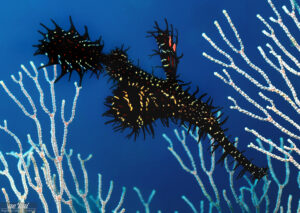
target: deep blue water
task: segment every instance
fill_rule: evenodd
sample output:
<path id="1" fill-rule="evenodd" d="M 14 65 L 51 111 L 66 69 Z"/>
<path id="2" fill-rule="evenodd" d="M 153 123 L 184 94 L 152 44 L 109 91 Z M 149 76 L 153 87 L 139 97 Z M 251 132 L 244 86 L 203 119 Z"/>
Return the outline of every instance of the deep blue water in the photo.
<path id="1" fill-rule="evenodd" d="M 164 28 L 164 18 L 178 30 L 179 36 L 178 52 L 184 54 L 177 69 L 181 79 L 186 82 L 191 81 L 193 90 L 199 85 L 200 93 L 208 93 L 214 100 L 215 105 L 224 106 L 223 112 L 230 117 L 225 126 L 229 129 L 227 134 L 240 139 L 239 148 L 246 151 L 246 155 L 259 165 L 266 166 L 265 155 L 247 148 L 248 143 L 255 141 L 255 137 L 244 131 L 244 127 L 255 128 L 276 142 L 281 137 L 288 138 L 272 126 L 263 124 L 229 108 L 231 104 L 227 99 L 228 95 L 238 97 L 236 93 L 213 75 L 214 71 L 221 71 L 222 67 L 213 63 L 202 56 L 203 50 L 214 56 L 218 55 L 200 35 L 204 32 L 224 46 L 213 23 L 216 19 L 226 28 L 232 39 L 232 34 L 222 13 L 223 8 L 228 11 L 244 42 L 247 54 L 260 66 L 267 70 L 271 70 L 259 56 L 256 46 L 265 44 L 266 39 L 261 32 L 264 27 L 255 16 L 258 12 L 266 18 L 273 14 L 267 2 L 258 0 L 250 1 L 192 0 L 188 1 L 170 0 L 129 0 L 99 1 L 91 0 L 39 1 L 35 0 L 21 1 L 13 1 L 2 2 L 0 17 L 1 28 L 0 39 L 0 79 L 5 81 L 18 97 L 22 94 L 11 80 L 10 75 L 17 75 L 21 63 L 30 68 L 29 61 L 34 61 L 37 66 L 41 63 L 47 63 L 47 56 L 32 56 L 36 49 L 31 46 L 43 37 L 36 31 L 41 30 L 40 22 L 53 29 L 52 19 L 64 29 L 69 29 L 69 16 L 72 16 L 74 24 L 80 33 L 84 33 L 84 25 L 88 26 L 91 39 L 95 40 L 101 35 L 104 41 L 104 51 L 108 51 L 123 44 L 129 47 L 129 57 L 142 68 L 150 73 L 154 66 L 161 65 L 158 57 L 149 57 L 156 45 L 154 39 L 145 37 L 147 31 L 151 30 L 155 20 Z M 82 187 L 83 181 L 80 166 L 77 162 L 77 152 L 83 157 L 93 154 L 93 158 L 85 164 L 89 175 L 89 186 L 90 194 L 97 195 L 97 174 L 101 172 L 103 179 L 103 193 L 107 192 L 110 180 L 114 180 L 114 189 L 108 209 L 113 209 L 120 196 L 122 185 L 127 188 L 124 204 L 127 212 L 145 211 L 133 189 L 134 186 L 138 187 L 146 199 L 154 188 L 156 193 L 151 203 L 151 212 L 172 212 L 177 211 L 187 213 L 192 211 L 180 196 L 185 195 L 192 201 L 198 210 L 202 199 L 205 203 L 205 212 L 208 212 L 208 203 L 192 176 L 184 171 L 167 149 L 168 144 L 162 136 L 163 132 L 169 135 L 181 155 L 186 156 L 173 133 L 174 128 L 181 129 L 175 125 L 165 128 L 158 121 L 155 130 L 155 137 L 139 138 L 135 141 L 126 137 L 126 133 L 114 132 L 111 126 L 104 124 L 108 119 L 101 115 L 107 110 L 103 103 L 106 97 L 111 94 L 111 83 L 107 82 L 108 78 L 102 75 L 98 81 L 95 77 L 89 78 L 87 74 L 83 80 L 83 87 L 79 98 L 74 122 L 70 125 L 67 149 L 72 148 L 74 152 L 73 161 Z M 17 134 L 24 143 L 24 148 L 28 148 L 26 136 L 29 132 L 36 140 L 35 126 L 8 97 L 2 88 L 0 94 L 0 121 L 7 119 L 9 128 Z M 60 110 L 61 98 L 66 99 L 66 116 L 70 115 L 71 105 L 74 92 L 73 82 L 80 78 L 74 73 L 70 81 L 65 77 L 56 84 L 57 104 Z M 287 187 L 282 196 L 283 205 L 285 210 L 289 194 L 293 195 L 292 212 L 296 212 L 299 196 L 299 189 L 296 182 L 297 174 L 295 167 L 291 165 L 290 184 L 295 187 Z M 228 178 L 222 165 L 216 165 L 214 177 L 222 197 L 222 189 L 228 187 Z M 0 149 L 3 153 L 19 149 L 11 138 L 1 132 L 0 137 Z M 278 176 L 282 183 L 286 175 L 283 163 L 272 161 Z M 43 129 L 45 143 L 49 145 L 49 122 L 41 112 L 41 122 L 47 126 Z M 272 181 L 269 196 L 272 210 L 276 201 L 277 191 L 276 184 Z M 199 170 L 202 171 L 199 163 L 195 142 L 189 138 L 187 142 L 197 160 Z M 38 102 L 39 97 L 29 80 L 25 80 L 26 88 L 33 93 L 33 99 Z M 26 201 L 38 203 L 38 212 L 43 212 L 35 194 L 31 192 Z M 248 94 L 257 94 L 245 81 L 241 81 Z M 8 192 L 11 193 L 7 180 L 1 176 L 1 188 L 6 187 Z M 9 165 L 12 173 L 17 177 L 15 162 L 10 160 Z M 70 181 L 69 188 L 74 192 L 74 186 L 66 167 L 66 176 Z M 55 207 L 47 189 L 48 200 L 52 208 L 51 212 L 55 212 Z M 236 181 L 236 189 L 245 184 L 244 178 Z M 206 140 L 204 145 L 205 157 L 209 157 L 208 144 Z M 164 73 L 156 67 L 154 74 L 163 78 Z M 241 211 L 230 196 L 236 213 Z M 57 117 L 57 127 L 61 129 L 60 116 L 58 112 Z M 275 4 L 281 10 L 282 3 L 290 4 L 282 0 Z M 60 145 L 63 130 L 57 130 Z M 285 40 L 284 44 L 289 48 L 293 47 L 291 42 Z M 275 78 L 274 82 L 285 88 L 281 81 Z M 298 79 L 292 78 L 297 91 Z M 230 212 L 223 201 L 224 212 Z M 21 97 L 27 107 L 30 107 L 25 98 Z M 248 105 L 243 99 L 239 98 L 241 104 Z M 20 188 L 20 179 L 16 178 L 16 183 Z M 0 193 L 0 201 L 4 202 L 4 196 Z M 85 212 L 80 207 L 76 206 L 79 212 Z M 11 194 L 11 201 L 16 201 L 15 197 Z M 46 97 L 46 103 L 50 104 L 50 99 Z M 204 183 L 209 187 L 206 177 Z M 41 86 L 47 86 L 44 81 Z M 220 157 L 220 151 L 215 154 Z M 251 212 L 256 212 L 252 207 Z M 264 206 L 261 211 L 265 212 Z"/>

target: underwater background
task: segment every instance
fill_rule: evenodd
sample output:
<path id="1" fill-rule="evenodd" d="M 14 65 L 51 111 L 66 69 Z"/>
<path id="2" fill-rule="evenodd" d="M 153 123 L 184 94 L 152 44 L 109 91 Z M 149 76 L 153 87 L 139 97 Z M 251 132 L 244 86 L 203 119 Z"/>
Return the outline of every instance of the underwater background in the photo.
<path id="1" fill-rule="evenodd" d="M 223 8 L 228 11 L 245 45 L 247 53 L 256 64 L 268 70 L 268 66 L 261 58 L 256 47 L 266 43 L 266 39 L 261 32 L 265 28 L 256 17 L 257 12 L 266 18 L 274 14 L 266 1 L 258 0 L 191 0 L 187 1 L 173 0 L 116 0 L 106 1 L 87 0 L 41 1 L 35 0 L 19 1 L 2 1 L 0 16 L 1 29 L 0 38 L 0 79 L 29 107 L 28 103 L 10 77 L 13 73 L 16 77 L 22 63 L 30 69 L 29 61 L 33 61 L 36 65 L 49 62 L 46 56 L 32 56 L 37 49 L 31 45 L 37 44 L 42 37 L 37 30 L 45 31 L 40 24 L 40 22 L 53 29 L 52 19 L 65 30 L 70 28 L 69 16 L 72 17 L 75 27 L 80 33 L 84 33 L 84 25 L 88 27 L 89 34 L 92 41 L 102 36 L 105 52 L 122 45 L 129 47 L 128 56 L 145 71 L 152 72 L 157 76 L 164 77 L 162 69 L 154 67 L 160 65 L 159 56 L 149 57 L 157 47 L 154 38 L 146 38 L 146 32 L 152 30 L 156 20 L 164 30 L 164 18 L 179 31 L 178 53 L 184 55 L 179 64 L 177 72 L 183 82 L 191 82 L 192 92 L 198 86 L 201 94 L 206 93 L 214 99 L 214 105 L 223 107 L 222 112 L 230 117 L 224 127 L 228 128 L 227 135 L 239 138 L 239 150 L 246 150 L 245 155 L 258 165 L 265 167 L 267 163 L 265 155 L 247 147 L 249 143 L 255 141 L 255 137 L 244 131 L 245 126 L 259 130 L 267 137 L 277 141 L 281 137 L 288 138 L 272 126 L 250 118 L 236 111 L 228 109 L 231 103 L 226 97 L 230 95 L 237 97 L 235 91 L 216 78 L 213 73 L 223 68 L 201 56 L 204 51 L 218 57 L 218 53 L 200 36 L 203 32 L 225 46 L 212 21 L 218 20 L 233 38 L 232 32 L 222 12 Z M 78 152 L 83 157 L 94 155 L 86 164 L 89 177 L 89 194 L 97 195 L 98 173 L 102 174 L 103 192 L 106 196 L 110 180 L 114 180 L 114 189 L 107 209 L 113 209 L 119 200 L 123 186 L 127 188 L 123 206 L 127 212 L 146 211 L 132 187 L 138 187 L 146 200 L 154 188 L 157 191 L 150 204 L 150 212 L 172 212 L 176 211 L 184 213 L 193 212 L 181 196 L 186 195 L 200 212 L 200 200 L 204 200 L 204 212 L 208 212 L 209 204 L 192 175 L 185 172 L 168 150 L 168 143 L 161 134 L 167 134 L 183 157 L 183 160 L 189 161 L 175 136 L 173 129 L 183 130 L 177 125 L 171 124 L 169 128 L 163 127 L 158 120 L 155 126 L 155 137 L 148 136 L 145 141 L 142 135 L 135 140 L 126 138 L 127 132 L 114 132 L 111 125 L 103 124 L 110 119 L 102 116 L 107 109 L 104 105 L 105 98 L 111 94 L 112 82 L 108 82 L 108 77 L 102 74 L 99 79 L 85 74 L 76 110 L 75 120 L 70 126 L 67 147 L 68 151 L 72 147 L 74 167 L 78 175 L 79 182 L 83 188 L 83 176 L 76 156 Z M 6 119 L 10 128 L 20 137 L 26 148 L 28 132 L 36 139 L 35 126 L 11 100 L 1 87 L 0 96 L 0 121 Z M 66 76 L 55 84 L 58 108 L 62 98 L 66 99 L 66 112 L 69 117 L 74 93 L 74 82 L 79 80 L 79 76 L 75 72 L 69 82 Z M 289 194 L 293 196 L 291 212 L 297 212 L 300 193 L 296 179 L 298 174 L 296 167 L 290 164 L 290 184 L 285 188 L 281 198 L 285 211 Z M 228 177 L 223 165 L 217 164 L 213 175 L 220 192 L 225 188 L 229 189 Z M 0 132 L 0 150 L 4 153 L 18 150 L 17 146 L 6 133 Z M 277 177 L 283 182 L 286 175 L 284 163 L 272 160 Z M 196 142 L 187 136 L 187 143 L 195 157 L 198 169 L 201 171 Z M 269 192 L 271 210 L 277 198 L 277 185 L 273 181 Z M 31 192 L 26 200 L 37 204 L 37 212 L 44 212 L 36 194 Z M 0 176 L 1 188 L 6 187 L 12 201 L 17 201 L 15 196 L 11 193 L 7 178 Z M 28 80 L 24 80 L 25 87 L 34 94 L 34 98 L 37 102 L 39 98 L 34 85 Z M 209 163 L 210 150 L 208 139 L 203 144 L 205 157 Z M 12 160 L 8 162 L 12 173 L 19 177 L 16 168 L 16 161 Z M 237 190 L 245 184 L 245 179 L 235 179 L 235 186 Z M 207 177 L 199 173 L 208 189 L 208 193 L 212 193 Z M 48 197 L 52 212 L 57 212 L 50 192 Z M 69 188 L 75 192 L 75 188 L 70 173 L 65 172 L 70 181 Z M 273 1 L 280 10 L 282 4 L 290 5 L 288 1 Z M 249 94 L 257 94 L 256 90 L 252 91 L 245 81 L 244 88 Z M 299 91 L 299 79 L 293 78 L 296 91 Z M 235 212 L 241 212 L 240 208 L 231 198 Z M 223 200 L 221 212 L 230 212 Z M 41 114 L 41 122 L 49 123 L 46 116 Z M 77 212 L 86 212 L 81 206 L 76 206 Z M 221 149 L 216 151 L 216 160 L 221 156 Z M 0 192 L 0 202 L 5 202 L 4 196 Z M 57 130 L 58 138 L 62 137 L 62 130 Z M 16 178 L 16 185 L 21 187 L 20 179 Z M 46 136 L 50 129 L 42 129 Z M 286 41 L 285 45 L 290 47 L 292 42 Z M 247 106 L 246 102 L 241 97 L 240 102 Z M 253 206 L 249 212 L 256 212 Z M 46 97 L 46 104 L 51 102 Z M 265 212 L 264 206 L 259 211 Z M 65 207 L 63 212 L 70 212 Z M 53 68 L 48 67 L 50 74 Z M 58 115 L 58 128 L 60 120 Z M 47 86 L 45 82 L 41 86 Z M 279 85 L 283 83 L 278 80 Z"/>

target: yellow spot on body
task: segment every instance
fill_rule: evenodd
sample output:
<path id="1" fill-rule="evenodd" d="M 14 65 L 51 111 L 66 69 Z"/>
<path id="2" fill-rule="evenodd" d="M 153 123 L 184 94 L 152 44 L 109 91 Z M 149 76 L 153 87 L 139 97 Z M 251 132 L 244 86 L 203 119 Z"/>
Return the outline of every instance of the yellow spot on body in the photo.
<path id="1" fill-rule="evenodd" d="M 131 104 L 129 99 L 127 97 L 129 96 L 126 94 L 128 96 L 123 97 L 123 99 L 127 101 L 128 105 L 128 106 L 130 109 L 130 111 L 134 111 L 133 110 L 132 104 Z"/>
<path id="2" fill-rule="evenodd" d="M 170 98 L 174 100 L 174 104 L 178 103 L 177 102 L 174 96 L 172 95 Z"/>

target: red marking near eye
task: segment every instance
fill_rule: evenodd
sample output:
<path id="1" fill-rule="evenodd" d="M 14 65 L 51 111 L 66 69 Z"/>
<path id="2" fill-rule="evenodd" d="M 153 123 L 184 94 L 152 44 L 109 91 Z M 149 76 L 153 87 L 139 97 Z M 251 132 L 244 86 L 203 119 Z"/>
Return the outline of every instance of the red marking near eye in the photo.
<path id="1" fill-rule="evenodd" d="M 169 38 L 169 47 L 172 47 L 172 39 L 170 35 Z"/>
<path id="2" fill-rule="evenodd" d="M 173 47 L 173 51 L 176 52 L 176 44 L 174 42 Z"/>

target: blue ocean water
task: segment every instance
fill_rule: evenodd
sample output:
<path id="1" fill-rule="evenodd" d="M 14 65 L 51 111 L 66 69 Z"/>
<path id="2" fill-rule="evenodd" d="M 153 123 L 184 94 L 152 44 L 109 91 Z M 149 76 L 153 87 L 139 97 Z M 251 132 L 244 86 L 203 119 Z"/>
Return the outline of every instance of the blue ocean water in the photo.
<path id="1" fill-rule="evenodd" d="M 101 35 L 104 42 L 104 53 L 123 44 L 130 48 L 128 52 L 129 57 L 142 68 L 149 72 L 161 62 L 158 57 L 148 57 L 157 46 L 153 38 L 146 38 L 146 32 L 152 29 L 155 20 L 164 28 L 164 18 L 178 30 L 179 37 L 178 52 L 184 54 L 177 69 L 182 81 L 189 82 L 194 90 L 198 85 L 201 93 L 206 93 L 214 99 L 214 105 L 223 106 L 223 112 L 230 117 L 225 126 L 229 129 L 227 134 L 239 138 L 239 146 L 257 165 L 266 166 L 267 162 L 264 155 L 248 148 L 248 144 L 255 141 L 255 137 L 244 131 L 244 127 L 255 128 L 277 142 L 280 137 L 289 138 L 271 126 L 250 118 L 229 108 L 231 104 L 227 97 L 228 95 L 238 97 L 234 90 L 223 83 L 213 75 L 215 71 L 221 72 L 222 67 L 213 63 L 202 56 L 204 51 L 218 57 L 216 51 L 200 36 L 204 32 L 225 47 L 213 23 L 216 19 L 227 29 L 227 33 L 234 39 L 222 12 L 223 8 L 228 11 L 244 42 L 247 53 L 258 65 L 267 70 L 271 70 L 261 58 L 256 47 L 265 44 L 267 39 L 260 33 L 265 28 L 256 17 L 257 12 L 266 18 L 274 15 L 267 2 L 256 0 L 252 1 L 192 0 L 188 1 L 170 0 L 127 0 L 99 1 L 91 0 L 39 1 L 35 0 L 21 1 L 12 0 L 2 3 L 0 17 L 1 28 L 0 39 L 0 78 L 30 109 L 29 103 L 9 77 L 13 75 L 17 76 L 21 63 L 30 69 L 29 61 L 33 61 L 37 66 L 41 63 L 47 63 L 47 56 L 32 56 L 37 48 L 31 46 L 37 43 L 42 37 L 37 31 L 46 31 L 39 25 L 42 23 L 54 29 L 51 18 L 64 29 L 70 28 L 69 16 L 72 17 L 75 27 L 80 33 L 84 33 L 84 25 L 88 27 L 91 40 L 98 39 Z M 81 188 L 83 188 L 83 177 L 76 156 L 79 152 L 83 158 L 92 153 L 93 158 L 86 163 L 89 179 L 89 194 L 97 195 L 98 172 L 102 174 L 103 186 L 103 194 L 107 193 L 110 179 L 114 181 L 114 188 L 111 200 L 108 204 L 108 211 L 116 206 L 124 185 L 127 189 L 123 206 L 129 213 L 139 211 L 144 213 L 144 208 L 132 187 L 138 187 L 146 200 L 154 188 L 156 192 L 150 206 L 151 212 L 193 212 L 181 196 L 186 195 L 199 211 L 200 200 L 204 200 L 205 212 L 208 212 L 208 203 L 192 175 L 185 172 L 167 149 L 168 144 L 161 134 L 168 134 L 182 156 L 186 156 L 174 134 L 173 128 L 182 129 L 174 124 L 167 129 L 157 121 L 154 138 L 147 137 L 145 141 L 141 135 L 136 141 L 126 138 L 126 133 L 114 132 L 111 126 L 103 124 L 109 119 L 101 115 L 107 110 L 103 103 L 106 97 L 110 95 L 112 83 L 102 75 L 99 80 L 88 75 L 83 78 L 83 87 L 77 104 L 75 121 L 70 125 L 66 149 L 72 148 L 74 167 L 77 172 Z M 2 89 L 0 93 L 0 121 L 6 119 L 9 127 L 17 135 L 28 149 L 27 136 L 29 132 L 36 140 L 36 130 L 34 125 L 12 101 Z M 60 108 L 62 98 L 66 99 L 66 117 L 70 116 L 71 106 L 74 93 L 74 82 L 80 80 L 76 73 L 72 75 L 70 82 L 66 76 L 55 85 L 58 109 Z M 292 206 L 292 213 L 297 211 L 299 195 L 299 188 L 297 184 L 297 170 L 291 164 L 290 183 L 284 190 L 281 200 L 285 210 L 289 195 L 293 195 Z M 224 188 L 228 189 L 228 178 L 223 166 L 220 164 L 215 167 L 214 177 L 221 195 Z M 4 153 L 12 151 L 18 151 L 18 147 L 10 137 L 1 132 L 0 150 Z M 284 163 L 272 160 L 278 178 L 283 182 L 286 174 Z M 47 126 L 43 130 L 45 143 L 50 145 L 49 120 L 40 112 L 41 122 Z M 277 186 L 273 181 L 270 186 L 269 201 L 272 210 L 277 197 Z M 201 168 L 198 158 L 197 144 L 191 139 L 186 140 L 194 155 L 200 172 Z M 9 164 L 11 171 L 16 177 L 16 185 L 22 190 L 16 167 L 16 161 L 10 159 Z M 38 104 L 39 96 L 30 80 L 24 79 L 26 87 L 33 94 L 33 98 Z M 11 196 L 11 201 L 16 201 L 16 197 L 11 192 L 6 177 L 1 177 L 1 188 L 5 187 Z M 32 191 L 26 201 L 37 203 L 38 212 L 44 212 L 36 196 Z M 62 133 L 59 112 L 57 118 L 57 134 L 61 144 Z M 251 94 L 257 94 L 245 81 L 241 81 L 245 90 Z M 56 212 L 50 193 L 45 189 L 52 212 Z M 235 181 L 236 191 L 246 183 L 243 178 Z M 66 171 L 66 176 L 70 181 L 69 187 L 75 193 L 71 175 Z M 154 74 L 163 78 L 164 74 L 160 68 L 154 68 Z M 204 143 L 205 156 L 209 158 L 209 143 Z M 231 195 L 234 212 L 241 211 Z M 209 192 L 213 193 L 204 174 L 199 173 L 204 179 Z M 221 206 L 224 212 L 230 212 L 223 199 Z M 282 0 L 275 4 L 281 10 L 281 5 L 290 3 Z M 286 89 L 282 81 L 275 78 L 274 82 Z M 299 84 L 297 78 L 292 78 L 296 91 Z M 45 96 L 50 96 L 44 81 L 41 86 L 46 89 Z M 86 212 L 80 206 L 76 205 L 77 212 Z M 292 48 L 292 43 L 287 40 L 283 44 Z M 4 196 L 0 192 L 0 201 L 5 202 Z M 240 102 L 247 106 L 246 102 L 240 97 Z M 46 104 L 50 105 L 50 99 L 46 97 Z M 218 159 L 221 155 L 220 151 L 216 153 Z M 253 206 L 249 212 L 256 212 Z M 63 212 L 70 212 L 65 207 Z M 188 162 L 188 157 L 182 158 Z M 260 211 L 265 212 L 264 206 Z M 246 200 L 252 198 L 247 195 Z M 300 132 L 295 130 L 296 135 Z"/>

